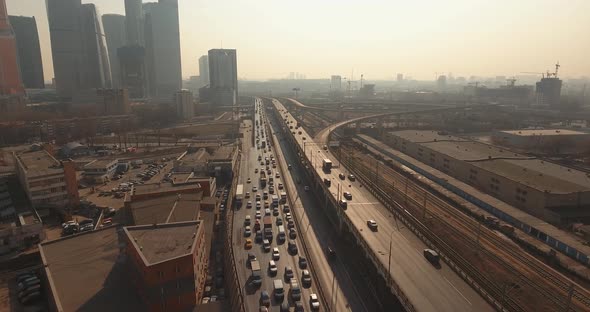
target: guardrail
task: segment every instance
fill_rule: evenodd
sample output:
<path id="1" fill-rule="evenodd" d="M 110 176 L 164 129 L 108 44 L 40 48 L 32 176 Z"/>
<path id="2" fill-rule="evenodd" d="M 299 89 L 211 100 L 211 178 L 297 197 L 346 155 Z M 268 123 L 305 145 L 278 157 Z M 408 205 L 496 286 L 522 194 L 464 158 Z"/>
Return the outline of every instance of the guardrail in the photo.
<path id="1" fill-rule="evenodd" d="M 312 258 L 308 249 L 306 240 L 304 235 L 302 235 L 303 231 L 301 229 L 303 228 L 298 219 L 295 215 L 293 219 L 295 220 L 296 225 L 299 230 L 300 235 L 299 236 L 303 248 L 308 256 L 307 259 L 310 267 L 314 267 Z M 322 305 L 327 312 L 331 311 L 331 307 L 327 304 L 325 292 L 322 288 L 321 283 L 317 283 L 318 287 L 317 287 L 319 295 Z M 286 177 L 284 168 L 282 162 L 278 160 L 279 156 L 277 154 L 277 160 L 279 169 L 281 172 L 282 177 Z M 293 207 L 293 213 L 295 214 L 294 208 L 294 201 L 290 192 L 286 192 L 287 194 L 287 199 L 291 207 Z M 310 271 L 316 281 L 321 281 L 314 269 Z M 279 145 L 275 136 L 273 134 L 272 139 L 275 151 L 277 146 Z M 268 130 L 267 133 L 271 133 Z M 286 182 L 284 186 L 286 188 Z"/>

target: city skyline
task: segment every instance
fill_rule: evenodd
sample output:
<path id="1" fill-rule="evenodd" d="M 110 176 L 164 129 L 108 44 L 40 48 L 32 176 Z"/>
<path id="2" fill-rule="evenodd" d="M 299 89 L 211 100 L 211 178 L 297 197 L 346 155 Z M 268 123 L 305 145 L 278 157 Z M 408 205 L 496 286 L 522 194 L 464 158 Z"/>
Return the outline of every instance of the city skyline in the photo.
<path id="1" fill-rule="evenodd" d="M 210 49 L 225 47 L 240 50 L 239 78 L 254 80 L 285 77 L 292 71 L 303 73 L 309 78 L 328 78 L 334 73 L 348 78 L 353 71 L 357 80 L 363 72 L 366 79 L 394 79 L 397 72 L 422 80 L 434 80 L 435 73 L 452 72 L 457 76 L 478 76 L 517 75 L 522 71 L 542 72 L 549 70 L 558 60 L 563 66 L 561 72 L 563 77 L 590 76 L 590 61 L 583 54 L 590 49 L 590 43 L 582 32 L 590 27 L 590 22 L 583 16 L 590 8 L 590 2 L 582 0 L 571 1 L 564 5 L 556 2 L 524 0 L 506 7 L 507 1 L 491 3 L 473 3 L 466 1 L 455 1 L 444 4 L 432 1 L 417 3 L 391 4 L 384 1 L 374 0 L 367 3 L 340 2 L 337 7 L 326 1 L 311 11 L 306 0 L 295 6 L 262 1 L 254 3 L 236 2 L 226 0 L 213 3 L 179 0 L 181 48 L 183 62 L 182 78 L 198 74 L 198 58 Z M 54 76 L 45 6 L 41 0 L 7 0 L 9 15 L 35 16 L 37 20 L 46 81 Z M 114 0 L 94 1 L 102 14 L 125 14 L 124 1 Z M 268 18 L 251 18 L 263 10 Z M 279 23 L 284 19 L 293 19 L 293 23 Z M 544 26 L 552 31 L 543 31 Z M 86 0 L 82 3 L 94 3 Z"/>

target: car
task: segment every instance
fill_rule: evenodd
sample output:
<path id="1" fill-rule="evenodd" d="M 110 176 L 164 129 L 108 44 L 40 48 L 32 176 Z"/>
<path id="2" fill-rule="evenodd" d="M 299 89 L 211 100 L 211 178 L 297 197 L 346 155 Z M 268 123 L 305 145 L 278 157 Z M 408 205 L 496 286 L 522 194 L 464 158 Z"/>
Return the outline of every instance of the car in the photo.
<path id="1" fill-rule="evenodd" d="M 257 190 L 258 190 L 256 186 L 253 186 L 252 188 L 252 192 L 257 192 Z"/>
<path id="2" fill-rule="evenodd" d="M 328 178 L 324 178 L 323 181 L 326 186 L 330 187 L 331 185 L 331 180 Z"/>
<path id="3" fill-rule="evenodd" d="M 290 239 L 296 239 L 297 237 L 297 233 L 296 229 L 293 228 L 289 230 L 289 235 Z"/>
<path id="4" fill-rule="evenodd" d="M 348 177 L 349 180 L 354 182 L 356 179 L 356 177 L 352 174 L 351 173 Z"/>
<path id="5" fill-rule="evenodd" d="M 434 265 L 439 265 L 440 258 L 438 253 L 435 251 L 431 249 L 424 249 L 423 253 L 425 258 Z"/>
<path id="6" fill-rule="evenodd" d="M 283 184 L 282 183 L 278 183 L 278 189 L 281 190 L 284 188 Z"/>
<path id="7" fill-rule="evenodd" d="M 298 253 L 298 249 L 295 241 L 293 240 L 289 240 L 288 245 L 288 250 L 290 254 L 295 255 Z"/>
<path id="8" fill-rule="evenodd" d="M 286 266 L 284 269 L 284 277 L 287 282 L 289 282 L 294 276 L 293 270 L 291 266 Z"/>
<path id="9" fill-rule="evenodd" d="M 309 270 L 305 269 L 302 271 L 301 281 L 303 286 L 307 288 L 311 286 L 312 282 L 311 274 L 310 274 Z"/>
<path id="10" fill-rule="evenodd" d="M 94 224 L 92 223 L 88 223 L 86 224 L 85 224 L 79 228 L 79 232 L 83 232 L 92 231 L 94 228 Z"/>
<path id="11" fill-rule="evenodd" d="M 288 227 L 289 229 L 293 229 L 295 226 L 293 219 L 289 219 L 287 222 Z"/>
<path id="12" fill-rule="evenodd" d="M 346 198 L 348 200 L 352 200 L 352 194 L 349 192 L 344 192 L 343 194 L 344 198 Z"/>
<path id="13" fill-rule="evenodd" d="M 280 212 L 279 214 L 279 210 L 278 207 L 274 207 L 273 210 L 273 216 L 279 216 Z"/>
<path id="14" fill-rule="evenodd" d="M 245 219 L 244 220 L 244 225 L 246 225 L 246 226 L 251 224 L 251 217 L 250 215 L 246 215 Z"/>
<path id="15" fill-rule="evenodd" d="M 276 225 L 278 226 L 283 225 L 283 221 L 282 218 L 278 217 L 276 219 Z"/>
<path id="16" fill-rule="evenodd" d="M 287 168 L 288 166 L 288 170 L 291 170 L 292 169 L 292 165 L 290 164 L 288 164 Z"/>
<path id="17" fill-rule="evenodd" d="M 271 214 L 271 210 L 267 208 L 263 211 L 265 212 L 265 216 L 270 216 Z M 266 204 L 265 202 L 265 206 L 266 208 Z"/>
<path id="18" fill-rule="evenodd" d="M 263 246 L 264 252 L 270 252 L 271 249 L 270 242 L 268 239 L 264 239 L 263 242 Z"/>
<path id="19" fill-rule="evenodd" d="M 256 204 L 256 209 L 259 210 L 260 210 L 262 206 L 260 201 L 257 201 Z"/>
<path id="20" fill-rule="evenodd" d="M 269 272 L 271 276 L 276 276 L 278 272 L 278 268 L 274 260 L 270 260 L 269 263 Z"/>
<path id="21" fill-rule="evenodd" d="M 261 215 L 260 211 L 257 211 L 255 215 L 256 220 L 257 219 L 261 219 L 262 215 Z"/>
<path id="22" fill-rule="evenodd" d="M 102 220 L 102 225 L 105 226 L 111 225 L 113 221 L 112 218 L 106 218 Z"/>
<path id="23" fill-rule="evenodd" d="M 255 238 L 256 242 L 262 242 L 263 238 L 262 231 L 258 230 L 256 232 Z"/>
<path id="24" fill-rule="evenodd" d="M 308 265 L 306 258 L 299 256 L 298 259 L 298 263 L 300 268 L 302 269 L 306 269 Z"/>
<path id="25" fill-rule="evenodd" d="M 246 198 L 250 198 L 250 194 L 252 194 L 250 192 L 246 192 L 245 197 Z"/>
<path id="26" fill-rule="evenodd" d="M 260 298 L 260 305 L 263 306 L 269 307 L 270 305 L 270 298 L 269 293 L 265 290 L 264 289 L 261 293 Z"/>
<path id="27" fill-rule="evenodd" d="M 254 173 L 258 173 L 258 168 L 255 168 Z"/>
<path id="28" fill-rule="evenodd" d="M 280 178 L 280 174 L 278 172 L 275 174 L 275 178 L 278 178 L 276 179 Z"/>
<path id="29" fill-rule="evenodd" d="M 273 247 L 272 256 L 273 260 L 279 260 L 280 256 L 279 250 L 276 246 L 274 249 Z"/>
<path id="30" fill-rule="evenodd" d="M 62 228 L 66 229 L 64 228 L 74 225 L 79 225 L 76 221 L 72 220 L 73 221 L 68 221 L 64 223 L 62 223 Z"/>
<path id="31" fill-rule="evenodd" d="M 255 199 L 257 200 L 255 201 L 260 201 L 261 199 L 261 195 L 260 194 L 256 194 Z"/>
<path id="32" fill-rule="evenodd" d="M 376 221 L 374 220 L 367 220 L 367 226 L 373 231 L 377 231 L 378 229 L 378 225 Z"/>
<path id="33" fill-rule="evenodd" d="M 301 298 L 301 289 L 297 280 L 293 278 L 292 278 L 290 282 L 291 286 L 290 289 L 292 301 L 299 301 Z"/>
<path id="34" fill-rule="evenodd" d="M 320 303 L 317 294 L 312 293 L 311 295 L 310 293 L 310 301 L 309 299 L 311 309 L 314 311 L 318 311 L 320 308 Z"/>
<path id="35" fill-rule="evenodd" d="M 249 200 L 247 203 L 246 208 L 252 208 L 252 201 Z"/>
<path id="36" fill-rule="evenodd" d="M 250 262 L 256 260 L 257 260 L 257 258 L 254 253 L 250 252 L 248 252 L 248 262 Z"/>
<path id="37" fill-rule="evenodd" d="M 347 201 L 345 199 L 341 199 L 340 201 L 339 199 L 339 204 L 345 211 L 347 208 Z"/>
<path id="38" fill-rule="evenodd" d="M 250 226 L 246 226 L 244 230 L 244 236 L 246 237 L 250 237 L 252 232 L 251 233 L 251 229 Z"/>
<path id="39" fill-rule="evenodd" d="M 288 213 L 290 212 L 290 208 L 288 204 L 284 204 L 283 207 L 283 211 L 284 213 Z"/>
<path id="40" fill-rule="evenodd" d="M 251 183 L 251 178 L 248 178 L 247 181 L 247 183 Z"/>
<path id="41" fill-rule="evenodd" d="M 308 186 L 304 186 L 304 188 L 305 192 L 309 192 L 310 191 L 310 187 Z"/>

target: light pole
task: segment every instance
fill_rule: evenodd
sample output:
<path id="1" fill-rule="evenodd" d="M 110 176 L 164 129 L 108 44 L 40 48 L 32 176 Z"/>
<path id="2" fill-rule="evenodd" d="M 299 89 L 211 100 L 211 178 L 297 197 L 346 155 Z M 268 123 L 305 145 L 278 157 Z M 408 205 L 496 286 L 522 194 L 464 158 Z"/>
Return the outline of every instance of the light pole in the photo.
<path id="1" fill-rule="evenodd" d="M 392 236 L 395 231 L 393 229 L 390 234 L 389 252 L 388 271 L 388 274 L 391 275 L 390 273 L 391 261 L 392 244 Z"/>

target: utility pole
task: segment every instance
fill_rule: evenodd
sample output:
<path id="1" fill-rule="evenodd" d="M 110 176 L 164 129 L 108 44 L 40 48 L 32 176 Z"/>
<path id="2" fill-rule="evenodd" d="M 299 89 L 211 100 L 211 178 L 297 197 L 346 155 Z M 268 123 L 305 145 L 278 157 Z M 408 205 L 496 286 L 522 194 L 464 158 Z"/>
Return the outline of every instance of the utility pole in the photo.
<path id="1" fill-rule="evenodd" d="M 426 217 L 426 210 L 427 198 L 428 194 L 425 189 L 424 194 L 423 211 L 423 217 L 422 215 L 423 221 Z"/>

